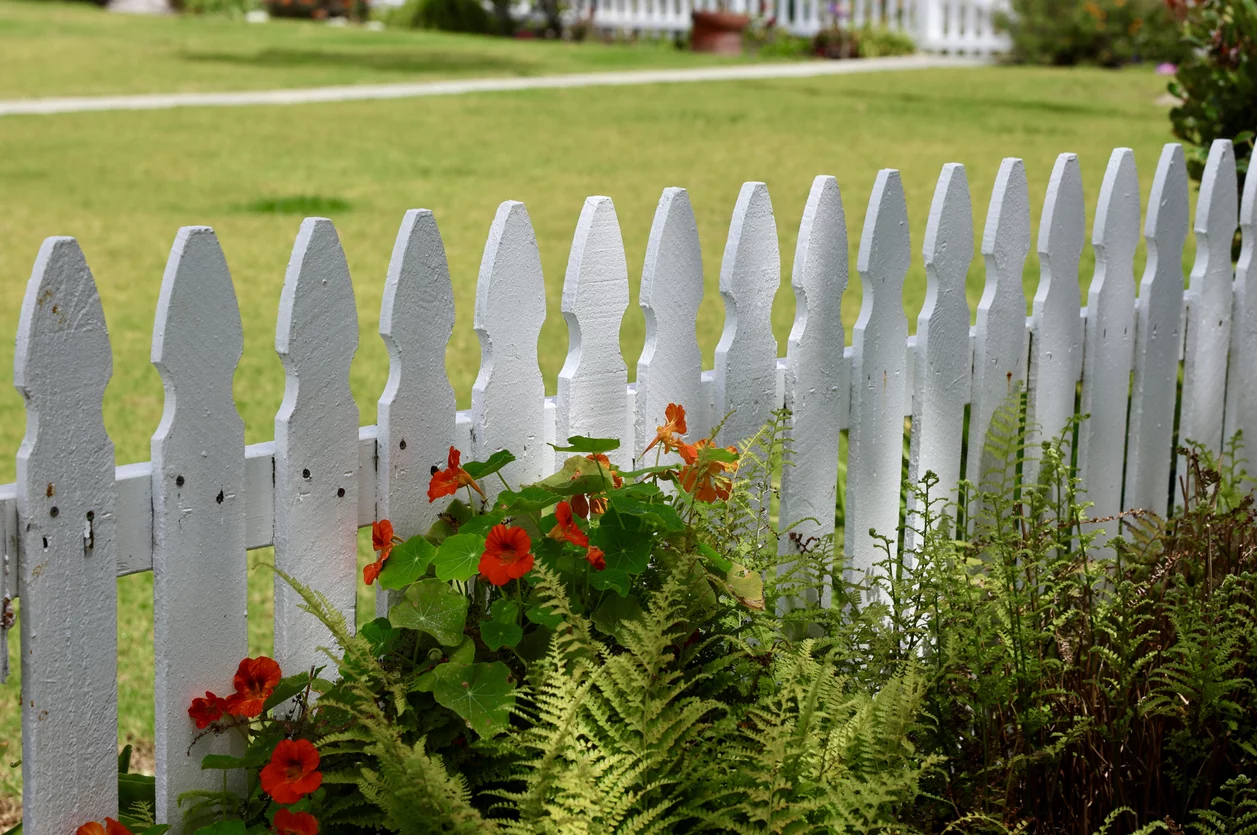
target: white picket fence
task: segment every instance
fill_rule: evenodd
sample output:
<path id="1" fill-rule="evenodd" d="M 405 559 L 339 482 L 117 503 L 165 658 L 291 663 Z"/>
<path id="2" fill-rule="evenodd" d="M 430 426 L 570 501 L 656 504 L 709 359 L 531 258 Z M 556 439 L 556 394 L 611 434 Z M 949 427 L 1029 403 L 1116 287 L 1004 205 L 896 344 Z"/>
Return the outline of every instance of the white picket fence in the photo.
<path id="1" fill-rule="evenodd" d="M 690 31 L 692 11 L 724 9 L 736 13 L 775 21 L 773 25 L 790 34 L 808 38 L 834 25 L 856 30 L 871 26 L 909 34 L 921 51 L 957 54 L 988 55 L 1006 51 L 1010 45 L 1006 34 L 996 30 L 996 15 L 1008 9 L 1007 0 L 572 0 L 564 14 L 569 21 L 588 20 L 596 29 L 649 33 L 677 33 Z M 534 0 L 521 0 L 512 7 L 516 19 L 527 19 L 540 15 Z"/>
<path id="2" fill-rule="evenodd" d="M 166 410 L 152 440 L 152 462 L 118 467 L 102 419 L 102 397 L 111 372 L 110 342 L 93 278 L 74 238 L 48 238 L 40 252 L 21 308 L 14 377 L 27 405 L 27 434 L 17 457 L 18 483 L 0 488 L 0 545 L 5 609 L 21 591 L 22 757 L 26 835 L 61 835 L 116 811 L 116 576 L 154 571 L 158 817 L 176 820 L 176 794 L 214 781 L 198 768 L 202 754 L 237 750 L 238 739 L 209 737 L 191 746 L 190 699 L 226 685 L 246 649 L 246 550 L 274 544 L 276 565 L 328 595 L 354 621 L 357 529 L 388 517 L 402 537 L 426 530 L 436 512 L 423 493 L 451 443 L 473 459 L 507 447 L 519 457 L 503 474 L 515 484 L 542 477 L 556 464 L 547 442 L 577 434 L 622 438 L 621 462 L 643 447 L 670 401 L 686 404 L 693 439 L 733 408 L 722 443 L 745 439 L 782 403 L 792 408 L 793 461 L 782 473 L 780 517 L 807 538 L 833 531 L 841 430 L 850 429 L 844 551 L 857 572 L 878 558 L 869 528 L 890 533 L 898 522 L 904 418 L 911 417 L 910 473 L 914 480 L 931 469 L 952 494 L 961 473 L 976 474 L 978 449 L 993 412 L 1017 383 L 1026 382 L 1031 420 L 1051 437 L 1073 416 L 1077 383 L 1082 384 L 1081 470 L 1097 517 L 1135 506 L 1167 511 L 1180 361 L 1184 378 L 1178 434 L 1216 447 L 1237 428 L 1257 437 L 1257 304 L 1253 300 L 1257 176 L 1248 178 L 1240 217 L 1245 247 L 1236 272 L 1229 257 L 1239 201 L 1233 148 L 1223 140 L 1212 148 L 1195 215 L 1197 257 L 1186 293 L 1180 261 L 1189 226 L 1189 187 L 1182 149 L 1169 144 L 1159 162 L 1144 229 L 1149 260 L 1137 293 L 1133 266 L 1140 230 L 1140 194 L 1132 151 L 1116 150 L 1105 174 L 1093 232 L 1096 266 L 1085 309 L 1080 307 L 1079 263 L 1085 237 L 1082 181 L 1076 156 L 1063 153 L 1053 169 L 1037 240 L 1042 277 L 1028 318 L 1022 276 L 1032 240 L 1026 176 L 1021 160 L 1005 159 L 998 174 L 982 240 L 987 282 L 972 328 L 964 288 L 975 233 L 965 169 L 953 163 L 943 169 L 922 243 L 929 289 L 911 338 L 901 292 L 912 254 L 903 188 L 896 170 L 881 171 L 871 197 L 857 254 L 863 304 L 848 348 L 839 309 L 848 281 L 847 227 L 839 186 L 831 176 L 816 178 L 804 212 L 791 281 L 798 307 L 784 360 L 770 328 L 770 309 L 781 278 L 776 222 L 766 186 L 747 183 L 735 206 L 719 280 L 728 316 L 713 370 L 703 372 L 695 328 L 704 275 L 694 215 L 683 188 L 663 192 L 650 236 L 639 293 L 648 335 L 630 386 L 618 336 L 629 299 L 628 269 L 614 206 L 606 196 L 587 200 L 576 228 L 561 304 L 571 343 L 555 396 L 545 397 L 536 346 L 546 310 L 541 262 L 528 214 L 520 202 L 503 203 L 489 231 L 473 314 L 483 353 L 470 411 L 457 412 L 443 357 L 455 323 L 450 275 L 433 213 L 412 209 L 403 220 L 387 275 L 379 327 L 391 360 L 375 426 L 361 426 L 347 378 L 359 338 L 353 288 L 335 228 L 323 218 L 303 222 L 288 267 L 275 339 L 288 379 L 272 442 L 247 447 L 232 393 L 232 374 L 242 352 L 241 320 L 230 274 L 212 229 L 180 229 L 163 279 L 151 353 L 166 390 Z M 275 586 L 275 657 L 287 672 L 308 667 L 329 638 L 282 583 Z M 961 461 L 965 406 L 970 407 L 969 461 Z"/>

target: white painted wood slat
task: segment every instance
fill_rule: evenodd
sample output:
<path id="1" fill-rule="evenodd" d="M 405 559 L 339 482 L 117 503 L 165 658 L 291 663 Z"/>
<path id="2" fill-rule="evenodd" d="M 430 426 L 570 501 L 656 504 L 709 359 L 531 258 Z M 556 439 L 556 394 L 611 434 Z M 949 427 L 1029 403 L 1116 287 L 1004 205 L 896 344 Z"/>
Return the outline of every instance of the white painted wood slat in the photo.
<path id="1" fill-rule="evenodd" d="M 545 288 L 536 237 L 524 204 L 511 200 L 500 205 L 489 233 L 478 279 L 474 321 L 482 352 L 480 371 L 472 389 L 472 456 L 481 461 L 499 449 L 508 449 L 517 459 L 502 471 L 503 478 L 515 488 L 548 475 L 553 458 L 545 444 L 544 421 L 544 386 L 538 363 L 537 343 L 545 315 Z M 492 498 L 502 488 L 496 479 L 482 486 Z"/>
<path id="2" fill-rule="evenodd" d="M 851 381 L 851 424 L 848 461 L 847 519 L 844 548 L 855 580 L 862 580 L 873 572 L 874 565 L 882 556 L 870 531 L 894 539 L 899 521 L 899 499 L 902 480 L 907 323 L 902 303 L 903 284 L 911 259 L 906 203 L 898 170 L 883 170 L 878 174 L 868 205 L 857 261 L 863 289 L 862 306 L 853 331 L 853 363 Z"/>
<path id="3" fill-rule="evenodd" d="M 848 282 L 849 259 L 845 215 L 839 187 L 834 177 L 818 176 L 814 181 L 803 213 L 791 281 L 796 301 L 796 313 L 789 339 L 784 371 L 784 404 L 792 412 L 786 438 L 787 454 L 782 465 L 779 528 L 793 528 L 794 537 L 783 537 L 779 545 L 781 555 L 797 554 L 804 548 L 816 549 L 818 543 L 809 540 L 827 536 L 834 531 L 841 417 L 849 407 L 849 384 L 844 375 L 843 348 L 845 337 L 841 316 L 841 301 Z"/>
<path id="4" fill-rule="evenodd" d="M 634 424 L 634 456 L 639 455 L 656 433 L 656 427 L 664 423 L 666 405 L 675 402 L 685 407 L 690 439 L 704 436 L 709 425 L 707 404 L 700 395 L 702 366 L 696 331 L 697 316 L 704 290 L 701 250 L 694 216 L 687 191 L 679 188 L 667 188 L 662 194 L 655 213 L 645 256 L 639 299 L 645 318 L 645 342 L 637 367 Z"/>
<path id="5" fill-rule="evenodd" d="M 773 210 L 767 187 L 763 182 L 743 184 L 734 211 L 721 268 L 720 291 L 725 307 L 725 326 L 715 352 L 715 413 L 711 416 L 714 423 L 730 413 L 717 440 L 722 445 L 738 444 L 750 438 L 767 423 L 775 402 L 777 346 L 771 327 L 771 309 L 781 278 L 779 247 Z"/>
<path id="6" fill-rule="evenodd" d="M 8 647 L 8 634 L 14 625 L 16 612 L 14 602 L 18 595 L 17 587 L 18 573 L 18 531 L 16 490 L 7 485 L 0 488 L 0 685 L 7 683 L 9 672 Z"/>
<path id="7" fill-rule="evenodd" d="M 86 822 L 117 814 L 117 652 L 114 448 L 102 421 L 102 398 L 113 369 L 110 344 L 97 288 L 80 248 L 73 238 L 48 238 L 41 248 L 23 301 L 16 342 L 14 384 L 25 400 L 28 428 L 17 457 L 17 497 L 21 534 L 22 757 L 24 832 L 30 835 L 65 835 Z"/>
<path id="8" fill-rule="evenodd" d="M 1257 450 L 1257 262 L 1257 176 L 1246 176 L 1240 212 L 1239 224 L 1242 232 L 1242 245 L 1235 272 L 1231 353 L 1228 367 L 1225 436 L 1228 440 L 1237 431 L 1242 431 L 1246 450 Z"/>
<path id="9" fill-rule="evenodd" d="M 1231 259 L 1231 245 L 1238 221 L 1238 194 L 1234 152 L 1230 140 L 1215 140 L 1209 154 L 1199 193 L 1194 227 L 1197 243 L 1197 252 L 1185 300 L 1187 311 L 1184 356 L 1184 377 L 1179 436 L 1179 444 L 1194 440 L 1215 451 L 1220 450 L 1223 442 L 1223 422 L 1234 274 Z"/>
<path id="10" fill-rule="evenodd" d="M 1030 329 L 1031 340 L 1028 361 L 1026 454 L 1023 474 L 1024 484 L 1034 484 L 1038 479 L 1041 442 L 1057 439 L 1075 413 L 1075 393 L 1082 362 L 1082 332 L 1080 315 L 1079 263 L 1085 239 L 1085 209 L 1080 168 L 1075 154 L 1061 154 L 1055 163 L 1045 199 L 1038 240 L 1040 280 L 1033 302 Z"/>
<path id="11" fill-rule="evenodd" d="M 620 347 L 620 328 L 629 300 L 627 265 L 619 223 L 610 197 L 591 197 L 586 200 L 575 233 L 567 269 L 561 305 L 569 336 L 569 350 L 557 382 L 555 444 L 562 446 L 573 435 L 621 440 L 621 449 L 608 454 L 611 461 L 622 465 L 629 463 L 632 455 L 624 446 L 630 412 L 626 411 L 627 368 Z"/>
<path id="12" fill-rule="evenodd" d="M 1182 256 L 1189 220 L 1188 177 L 1182 146 L 1168 143 L 1161 154 L 1151 191 L 1144 229 L 1147 259 L 1137 301 L 1134 361 L 1123 499 L 1124 509 L 1146 509 L 1164 515 L 1169 498 L 1178 376 L 1179 352 L 1183 343 L 1182 316 L 1184 302 Z"/>
<path id="13" fill-rule="evenodd" d="M 973 484 L 981 484 L 985 471 L 991 464 L 984 460 L 983 449 L 991 418 L 1004 401 L 1025 379 L 1026 357 L 1026 305 L 1022 277 L 1023 268 L 1030 249 L 1030 218 L 1027 180 L 1023 162 L 1015 157 L 1003 160 L 997 176 L 987 216 L 981 250 L 984 257 L 986 272 L 984 291 L 978 306 L 974 331 L 974 356 L 967 458 L 965 478 Z M 979 506 L 971 504 L 969 518 L 976 516 Z"/>
<path id="14" fill-rule="evenodd" d="M 1096 268 L 1088 293 L 1081 413 L 1089 416 L 1079 426 L 1079 476 L 1094 519 L 1118 514 L 1122 509 L 1122 480 L 1128 403 L 1124 395 L 1130 386 L 1135 329 L 1135 299 L 1134 258 L 1139 241 L 1140 207 L 1139 183 L 1133 150 L 1121 147 L 1113 151 L 1102 184 L 1093 233 Z M 1117 533 L 1116 522 L 1102 528 L 1109 533 Z"/>
<path id="15" fill-rule="evenodd" d="M 331 220 L 310 217 L 302 223 L 288 267 L 280 302 L 276 346 L 286 372 L 285 396 L 275 420 L 275 519 L 274 538 L 276 566 L 311 588 L 323 593 L 354 627 L 357 557 L 359 441 L 358 411 L 349 387 L 349 368 L 358 345 L 358 326 L 353 291 L 343 251 Z M 318 648 L 335 649 L 330 633 L 313 617 L 300 609 L 301 599 L 278 575 L 275 581 L 275 659 L 287 675 L 327 662 Z"/>
<path id="16" fill-rule="evenodd" d="M 454 437 L 456 400 L 446 372 L 446 348 L 453 331 L 455 316 L 453 292 L 443 242 L 431 210 L 408 210 L 397 235 L 385 282 L 379 329 L 389 355 L 389 379 L 378 402 L 377 487 L 373 519 L 389 519 L 397 536 L 406 539 L 426 532 L 446 502 L 429 503 L 426 493 L 433 467 L 444 468 Z M 386 615 L 388 595 L 384 589 L 377 590 L 377 612 Z"/>
<path id="17" fill-rule="evenodd" d="M 940 479 L 930 498 L 955 502 L 960 478 L 965 405 L 968 400 L 973 360 L 970 349 L 970 313 L 966 297 L 966 279 L 974 248 L 974 229 L 971 199 L 964 165 L 949 163 L 943 168 L 932 203 L 923 246 L 927 278 L 927 294 L 918 319 L 914 355 L 909 362 L 915 365 L 908 483 L 916 485 L 930 471 Z M 912 528 L 919 528 L 924 521 L 914 512 L 909 531 L 905 533 L 908 551 L 916 547 L 917 537 Z M 921 511 L 914 497 L 909 497 L 909 511 Z"/>
<path id="18" fill-rule="evenodd" d="M 240 735 L 199 734 L 187 711 L 192 700 L 211 690 L 223 695 L 248 647 L 247 622 L 248 596 L 244 498 L 244 426 L 233 400 L 232 379 L 244 347 L 240 314 L 230 274 L 214 232 L 206 227 L 184 227 L 177 236 L 164 274 L 154 327 L 152 359 L 163 380 L 166 396 L 163 417 L 151 441 L 155 663 L 156 818 L 177 833 L 184 830 L 178 795 L 189 790 L 222 790 L 222 776 L 199 766 L 205 754 L 243 755 L 244 745 Z M 235 791 L 244 789 L 242 772 L 228 775 Z"/>

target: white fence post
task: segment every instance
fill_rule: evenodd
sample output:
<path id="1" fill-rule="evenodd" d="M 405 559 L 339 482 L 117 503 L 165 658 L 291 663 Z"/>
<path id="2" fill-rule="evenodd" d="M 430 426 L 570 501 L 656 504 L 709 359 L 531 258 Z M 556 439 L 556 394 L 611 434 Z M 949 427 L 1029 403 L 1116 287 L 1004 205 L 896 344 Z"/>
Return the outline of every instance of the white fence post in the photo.
<path id="1" fill-rule="evenodd" d="M 620 348 L 620 329 L 629 299 L 627 264 L 619 224 L 611 198 L 591 197 L 585 202 L 574 237 L 565 280 L 561 308 L 568 327 L 569 351 L 557 380 L 556 443 L 562 447 L 570 436 L 580 435 L 621 440 L 621 449 L 609 454 L 614 463 L 629 464 L 633 453 L 624 448 L 628 421 L 625 396 L 628 372 Z"/>
<path id="2" fill-rule="evenodd" d="M 901 493 L 907 362 L 907 321 L 902 302 L 903 283 L 911 260 L 906 203 L 898 170 L 882 170 L 875 181 L 864 223 L 857 262 L 863 289 L 861 310 L 853 331 L 853 359 L 851 377 L 851 412 L 845 550 L 855 582 L 874 574 L 874 563 L 884 557 L 872 534 L 894 538 L 899 521 L 899 497 Z"/>
<path id="3" fill-rule="evenodd" d="M 280 302 L 276 346 L 286 372 L 285 395 L 275 421 L 275 565 L 308 587 L 323 593 L 354 629 L 357 579 L 358 474 L 358 411 L 349 387 L 349 368 L 358 345 L 358 322 L 352 286 L 344 254 L 331 220 L 310 217 L 302 223 L 289 264 Z M 334 649 L 330 634 L 316 619 L 299 608 L 303 601 L 278 575 L 275 580 L 275 658 L 287 676 L 330 661 L 319 653 L 319 647 Z"/>
<path id="4" fill-rule="evenodd" d="M 1246 179 L 1239 221 L 1242 232 L 1242 246 L 1235 273 L 1231 354 L 1228 369 L 1225 433 L 1227 439 L 1237 431 L 1242 431 L 1246 449 L 1255 451 L 1248 453 L 1249 467 L 1257 469 L 1257 361 L 1257 291 L 1257 242 L 1254 238 L 1257 227 L 1257 176 L 1250 174 Z"/>
<path id="5" fill-rule="evenodd" d="M 1139 242 L 1140 200 L 1138 176 L 1133 151 L 1124 147 L 1113 151 L 1103 180 L 1093 232 L 1096 267 L 1088 294 L 1081 413 L 1090 416 L 1079 425 L 1079 475 L 1093 518 L 1109 517 L 1121 512 L 1122 482 L 1128 403 L 1126 396 L 1115 396 L 1130 389 L 1135 323 L 1134 257 Z M 1101 527 L 1103 538 L 1118 531 L 1117 523 L 1107 523 Z"/>
<path id="6" fill-rule="evenodd" d="M 209 690 L 223 695 L 248 648 L 247 615 L 248 602 L 244 488 L 245 470 L 244 426 L 233 399 L 232 380 L 243 349 L 240 314 L 231 277 L 214 232 L 206 227 L 184 227 L 177 235 L 163 279 L 153 336 L 152 360 L 162 377 L 166 392 L 165 411 L 151 443 L 152 467 L 155 678 L 156 817 L 178 833 L 184 830 L 178 795 L 192 789 L 222 790 L 222 775 L 199 767 L 204 754 L 243 755 L 244 745 L 238 734 L 199 734 L 187 712 L 191 702 Z M 228 776 L 236 791 L 244 789 L 243 773 L 231 772 Z"/>
<path id="7" fill-rule="evenodd" d="M 117 814 L 117 651 L 114 446 L 103 425 L 102 398 L 113 369 L 110 342 L 97 289 L 82 252 L 74 238 L 48 238 L 41 247 L 22 305 L 16 341 L 14 384 L 26 402 L 27 432 L 17 456 L 17 495 L 22 557 L 20 571 L 21 613 L 23 830 L 26 835 L 66 835 L 87 821 Z"/>

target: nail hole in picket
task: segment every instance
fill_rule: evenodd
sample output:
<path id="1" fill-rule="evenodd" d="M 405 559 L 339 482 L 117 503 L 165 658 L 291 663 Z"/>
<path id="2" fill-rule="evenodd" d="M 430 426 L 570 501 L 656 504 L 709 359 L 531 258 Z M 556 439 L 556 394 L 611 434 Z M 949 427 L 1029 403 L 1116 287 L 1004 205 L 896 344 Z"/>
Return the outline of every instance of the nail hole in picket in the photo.
<path id="1" fill-rule="evenodd" d="M 180 487 L 184 486 L 185 482 L 185 478 L 181 475 L 176 477 L 176 486 Z"/>
<path id="2" fill-rule="evenodd" d="M 224 497 L 224 493 L 221 489 L 216 498 L 216 503 L 220 504 L 224 501 L 225 495 Z"/>
<path id="3" fill-rule="evenodd" d="M 50 509 L 50 515 L 55 518 L 55 517 L 59 516 L 59 508 L 55 506 Z"/>
<path id="4" fill-rule="evenodd" d="M 406 442 L 403 438 L 400 442 L 399 446 L 401 450 L 405 450 L 407 446 Z"/>
<path id="5" fill-rule="evenodd" d="M 302 474 L 303 479 L 308 479 L 312 476 L 309 469 L 303 469 Z"/>
<path id="6" fill-rule="evenodd" d="M 89 522 L 94 520 L 94 511 L 88 511 L 86 514 L 86 518 Z"/>
<path id="7" fill-rule="evenodd" d="M 345 494 L 345 490 L 342 486 L 342 488 L 338 488 L 337 495 L 339 498 L 343 498 Z"/>

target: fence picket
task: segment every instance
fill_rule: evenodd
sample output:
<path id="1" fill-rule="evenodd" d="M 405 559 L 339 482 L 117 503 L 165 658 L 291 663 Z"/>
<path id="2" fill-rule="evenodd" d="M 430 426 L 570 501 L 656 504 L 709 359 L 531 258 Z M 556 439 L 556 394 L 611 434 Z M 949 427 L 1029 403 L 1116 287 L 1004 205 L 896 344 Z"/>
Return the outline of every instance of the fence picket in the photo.
<path id="1" fill-rule="evenodd" d="M 425 209 L 407 210 L 396 238 L 386 278 L 380 314 L 379 332 L 389 353 L 389 378 L 377 405 L 377 488 L 375 518 L 389 520 L 398 536 L 404 539 L 427 532 L 443 505 L 428 502 L 426 492 L 433 466 L 445 468 L 449 447 L 455 443 L 456 400 L 445 367 L 446 348 L 453 331 L 455 315 L 452 285 L 442 238 L 432 212 Z M 377 614 L 387 614 L 388 592 L 377 589 Z"/>
<path id="2" fill-rule="evenodd" d="M 214 232 L 206 227 L 185 227 L 178 232 L 164 275 L 155 319 L 152 360 L 163 380 L 166 396 L 164 416 L 152 439 L 152 544 L 154 578 L 156 818 L 177 833 L 184 830 L 178 795 L 191 789 L 222 790 L 222 775 L 199 767 L 205 754 L 243 755 L 243 740 L 236 734 L 200 734 L 188 717 L 188 705 L 207 691 L 223 692 L 248 649 L 247 608 L 248 603 L 244 484 L 245 474 L 244 427 L 233 398 L 232 380 L 243 349 L 241 319 L 231 276 Z M 232 772 L 229 788 L 244 790 L 243 773 Z"/>
<path id="3" fill-rule="evenodd" d="M 767 185 L 753 182 L 742 185 L 732 219 L 721 268 L 720 289 L 726 312 L 725 327 L 715 352 L 715 413 L 711 417 L 714 423 L 731 411 L 718 440 L 722 445 L 739 444 L 753 436 L 768 420 L 775 405 L 777 345 L 771 326 L 771 309 L 776 292 L 780 285 L 780 255 L 775 221 Z"/>
<path id="4" fill-rule="evenodd" d="M 1138 176 L 1133 150 L 1121 147 L 1112 152 L 1101 190 L 1093 231 L 1096 268 L 1088 293 L 1081 412 L 1090 416 L 1079 425 L 1079 474 L 1093 518 L 1112 516 L 1122 510 L 1122 478 L 1128 399 L 1114 395 L 1129 390 L 1135 326 L 1135 296 L 1134 257 L 1139 242 L 1140 200 Z M 1117 533 L 1117 523 L 1101 526 L 1106 532 Z"/>
<path id="5" fill-rule="evenodd" d="M 845 215 L 839 187 L 834 177 L 818 176 L 813 182 L 800 227 L 791 281 L 796 301 L 796 314 L 789 338 L 785 369 L 784 403 L 792 412 L 786 438 L 787 453 L 782 465 L 779 528 L 792 528 L 793 535 L 780 540 L 780 554 L 789 556 L 817 546 L 816 540 L 834 532 L 840 431 L 843 416 L 849 407 L 849 388 L 844 376 L 843 348 L 845 337 L 841 316 L 841 300 L 847 286 L 849 262 Z"/>
<path id="6" fill-rule="evenodd" d="M 966 297 L 966 279 L 974 248 L 974 228 L 970 192 L 964 165 L 950 163 L 944 166 L 934 194 L 922 250 L 927 274 L 927 293 L 917 324 L 913 382 L 914 387 L 908 480 L 914 486 L 931 470 L 940 479 L 930 498 L 955 502 L 960 478 L 965 405 L 968 400 L 973 361 L 969 341 L 970 313 Z M 916 498 L 909 496 L 912 524 L 905 534 L 907 550 L 915 549 L 918 537 L 913 528 L 922 525 Z"/>
<path id="7" fill-rule="evenodd" d="M 569 351 L 557 383 L 556 443 L 563 446 L 569 437 L 578 435 L 625 440 L 627 370 L 620 348 L 620 328 L 629 300 L 627 266 L 622 237 L 613 203 L 609 197 L 589 197 L 585 203 L 575 233 L 562 296 L 562 311 L 569 331 Z M 609 454 L 612 462 L 629 463 L 632 453 L 623 448 Z"/>
<path id="8" fill-rule="evenodd" d="M 1032 484 L 1038 481 L 1040 442 L 1058 437 L 1075 413 L 1075 391 L 1081 368 L 1083 336 L 1080 319 L 1079 264 L 1085 238 L 1085 211 L 1080 168 L 1075 154 L 1061 154 L 1055 163 L 1045 199 L 1038 240 L 1040 280 L 1033 302 L 1028 368 L 1025 464 L 1023 468 L 1024 483 Z"/>
<path id="9" fill-rule="evenodd" d="M 1181 259 L 1190 217 L 1187 171 L 1182 146 L 1168 143 L 1161 153 L 1148 205 L 1144 229 L 1147 257 L 1136 306 L 1135 346 L 1123 500 L 1123 508 L 1146 509 L 1164 515 L 1169 499 L 1178 377 L 1179 352 L 1183 343 L 1182 320 L 1184 297 Z"/>
<path id="10" fill-rule="evenodd" d="M 103 425 L 102 398 L 113 369 L 110 342 L 97 289 L 82 252 L 74 238 L 49 238 L 43 243 L 23 300 L 16 341 L 14 383 L 26 402 L 27 432 L 17 456 L 17 497 L 21 542 L 20 589 L 23 596 L 21 617 L 23 830 L 28 835 L 65 835 L 86 822 L 117 814 L 117 650 L 114 446 Z"/>
<path id="11" fill-rule="evenodd" d="M 537 343 L 545 315 L 545 286 L 535 234 L 523 203 L 508 200 L 499 207 L 486 244 L 477 287 L 474 324 L 481 343 L 482 361 L 472 394 L 472 457 L 483 460 L 497 450 L 507 449 L 518 459 L 502 471 L 503 478 L 514 487 L 546 476 L 553 458 L 545 444 L 544 421 L 544 386 L 538 363 Z M 491 482 L 482 486 L 491 497 L 501 490 Z"/>
<path id="12" fill-rule="evenodd" d="M 1257 449 L 1257 375 L 1257 364 L 1252 361 L 1257 355 L 1257 285 L 1257 264 L 1253 263 L 1257 255 L 1257 176 L 1247 176 L 1240 211 L 1239 225 L 1242 231 L 1242 246 L 1235 273 L 1231 354 L 1228 369 L 1225 433 L 1226 438 L 1241 430 L 1248 449 Z"/>
<path id="13" fill-rule="evenodd" d="M 911 260 L 906 204 L 899 171 L 888 169 L 879 172 L 869 201 L 857 260 L 863 291 L 861 310 L 853 331 L 853 354 L 848 467 L 847 516 L 844 548 L 854 579 L 861 580 L 873 571 L 873 565 L 881 556 L 871 532 L 894 539 L 899 520 L 905 403 L 907 319 L 902 304 L 903 283 Z"/>
<path id="14" fill-rule="evenodd" d="M 685 406 L 690 439 L 704 436 L 709 425 L 706 406 L 700 397 L 702 365 L 696 332 L 698 310 L 703 294 L 703 273 L 701 252 L 694 215 L 687 191 L 679 188 L 668 188 L 662 194 L 655 213 L 645 257 L 639 299 L 645 318 L 645 343 L 637 365 L 634 425 L 634 456 L 639 455 L 655 434 L 655 427 L 664 423 L 666 405 L 674 402 Z"/>
<path id="15" fill-rule="evenodd" d="M 287 270 L 279 308 L 276 348 L 286 371 L 285 396 L 275 420 L 275 566 L 312 589 L 322 592 L 354 628 L 357 575 L 358 411 L 349 387 L 349 370 L 359 339 L 353 289 L 343 251 L 331 220 L 310 217 L 302 223 Z M 330 634 L 314 617 L 299 609 L 301 599 L 278 575 L 275 581 L 275 658 L 288 675 L 325 662 L 317 648 L 334 646 Z"/>
<path id="16" fill-rule="evenodd" d="M 1230 140 L 1214 140 L 1209 154 L 1199 193 L 1194 227 L 1197 243 L 1197 253 L 1185 297 L 1187 326 L 1185 334 L 1183 390 L 1179 434 L 1180 445 L 1188 441 L 1199 442 L 1215 452 L 1222 448 L 1227 356 L 1230 345 L 1231 306 L 1233 287 L 1231 247 L 1238 220 L 1238 194 L 1234 152 Z"/>
<path id="17" fill-rule="evenodd" d="M 1004 401 L 1026 377 L 1026 306 L 1022 275 L 1030 247 L 1030 217 L 1027 179 L 1023 162 L 1015 157 L 1002 161 L 993 191 L 985 226 L 982 247 L 986 271 L 984 291 L 978 306 L 974 331 L 974 356 L 967 458 L 965 478 L 978 485 L 988 464 L 984 455 L 984 444 L 992 416 Z M 968 518 L 973 519 L 979 507 L 970 507 Z"/>

